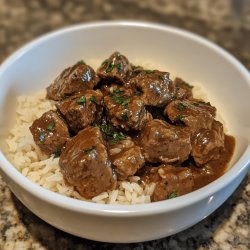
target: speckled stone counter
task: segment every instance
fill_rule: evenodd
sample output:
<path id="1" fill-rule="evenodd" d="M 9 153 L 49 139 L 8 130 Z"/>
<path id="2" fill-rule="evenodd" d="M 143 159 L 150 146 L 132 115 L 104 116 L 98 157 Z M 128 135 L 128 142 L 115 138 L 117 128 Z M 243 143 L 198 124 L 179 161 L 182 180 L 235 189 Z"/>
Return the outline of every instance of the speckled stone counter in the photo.
<path id="1" fill-rule="evenodd" d="M 108 1 L 97 0 L 89 1 L 43 0 L 39 1 L 21 0 L 0 0 L 0 63 L 10 54 L 25 43 L 49 31 L 75 23 L 102 20 L 126 19 L 150 21 L 163 23 L 190 30 L 203 36 L 225 48 L 241 61 L 250 70 L 250 0 L 216 0 L 212 1 L 206 0 L 152 0 L 136 1 L 132 0 Z M 146 249 L 245 249 L 250 249 L 250 172 L 237 190 L 222 206 L 211 215 L 196 225 L 178 234 L 162 239 L 149 242 L 132 244 L 110 244 L 91 241 L 72 236 L 57 229 L 47 224 L 34 215 L 17 200 L 0 177 L 0 250 L 15 249 L 118 249 L 124 250 L 129 249 L 139 250 Z"/>

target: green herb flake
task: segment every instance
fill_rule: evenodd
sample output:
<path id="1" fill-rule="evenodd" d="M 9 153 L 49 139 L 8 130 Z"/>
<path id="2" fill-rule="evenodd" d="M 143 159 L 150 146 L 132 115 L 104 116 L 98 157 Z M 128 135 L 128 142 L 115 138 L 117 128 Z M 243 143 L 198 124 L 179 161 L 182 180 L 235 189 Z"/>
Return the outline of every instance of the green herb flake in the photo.
<path id="1" fill-rule="evenodd" d="M 106 135 L 107 139 L 111 144 L 115 144 L 122 140 L 123 140 L 127 137 L 121 132 L 119 132 L 115 131 L 112 125 L 109 125 L 105 123 L 104 123 L 100 125 L 100 128 L 102 132 Z"/>
<path id="2" fill-rule="evenodd" d="M 86 154 L 88 154 L 94 150 L 96 150 L 96 146 L 92 146 L 92 147 L 87 148 L 82 151 Z"/>
<path id="3" fill-rule="evenodd" d="M 39 135 L 39 141 L 43 143 L 44 141 L 45 143 L 46 136 L 44 132 L 41 132 Z"/>
<path id="4" fill-rule="evenodd" d="M 181 121 L 186 117 L 188 116 L 186 115 L 184 115 L 178 114 L 175 119 L 177 121 Z"/>
<path id="5" fill-rule="evenodd" d="M 113 127 L 104 123 L 100 125 L 100 128 L 103 133 L 108 136 L 112 136 L 114 132 Z"/>
<path id="6" fill-rule="evenodd" d="M 179 102 L 177 105 L 177 109 L 180 111 L 184 111 L 187 107 L 184 103 Z"/>
<path id="7" fill-rule="evenodd" d="M 84 96 L 82 96 L 76 100 L 76 103 L 80 105 L 82 105 L 86 103 L 86 97 Z"/>
<path id="8" fill-rule="evenodd" d="M 96 103 L 96 97 L 95 96 L 91 96 L 90 99 L 90 101 Z"/>
<path id="9" fill-rule="evenodd" d="M 123 140 L 127 137 L 121 132 L 114 132 L 113 136 L 114 137 L 110 139 L 111 144 L 115 144 L 121 141 L 122 140 Z"/>
<path id="10" fill-rule="evenodd" d="M 145 70 L 146 75 L 147 74 L 149 74 L 153 73 L 153 70 Z"/>
<path id="11" fill-rule="evenodd" d="M 87 64 L 82 60 L 81 60 L 76 63 L 78 64 Z"/>
<path id="12" fill-rule="evenodd" d="M 113 70 L 114 66 L 113 62 L 109 62 L 109 63 L 105 71 L 107 72 L 105 73 L 109 73 Z"/>
<path id="13" fill-rule="evenodd" d="M 116 65 L 115 65 L 117 69 L 118 72 L 121 72 L 123 67 L 122 68 L 122 64 L 120 63 Z"/>
<path id="14" fill-rule="evenodd" d="M 176 198 L 178 196 L 176 191 L 173 191 L 168 197 L 168 199 Z"/>
<path id="15" fill-rule="evenodd" d="M 47 127 L 47 130 L 52 131 L 50 132 L 54 131 L 55 127 L 55 122 L 51 122 L 53 123 L 49 123 Z"/>
<path id="16" fill-rule="evenodd" d="M 53 155 L 54 154 L 53 158 L 57 158 L 61 155 L 61 151 L 59 150 L 58 150 L 54 151 Z"/>
<path id="17" fill-rule="evenodd" d="M 128 104 L 130 103 L 130 97 L 125 95 L 121 95 L 125 92 L 123 90 L 117 89 L 115 90 L 109 94 L 114 102 L 114 103 L 122 105 L 126 108 L 128 108 Z"/>
<path id="18" fill-rule="evenodd" d="M 124 121 L 128 121 L 128 118 L 127 113 L 122 113 L 121 115 L 121 119 Z"/>
<path id="19" fill-rule="evenodd" d="M 123 94 L 124 92 L 125 91 L 120 89 L 117 89 L 113 90 L 114 91 L 110 94 Z"/>

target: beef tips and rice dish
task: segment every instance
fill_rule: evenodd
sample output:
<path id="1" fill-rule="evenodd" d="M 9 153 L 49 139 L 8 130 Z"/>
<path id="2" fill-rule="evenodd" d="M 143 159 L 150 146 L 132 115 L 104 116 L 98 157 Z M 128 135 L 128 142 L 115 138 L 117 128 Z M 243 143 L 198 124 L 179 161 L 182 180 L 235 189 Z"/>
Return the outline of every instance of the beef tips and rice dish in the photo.
<path id="1" fill-rule="evenodd" d="M 180 78 L 170 79 L 169 73 L 157 70 L 150 70 L 131 64 L 126 57 L 116 51 L 100 65 L 96 72 L 92 67 L 81 61 L 63 71 L 46 90 L 31 97 L 23 96 L 19 98 L 19 106 L 17 110 L 17 123 L 10 133 L 7 143 L 9 147 L 9 158 L 25 176 L 42 186 L 56 192 L 76 198 L 90 200 L 94 202 L 128 204 L 163 200 L 176 197 L 193 191 L 208 184 L 223 174 L 233 154 L 235 142 L 233 137 L 225 134 L 222 123 L 216 120 L 216 108 L 208 102 L 193 96 L 193 87 Z"/>

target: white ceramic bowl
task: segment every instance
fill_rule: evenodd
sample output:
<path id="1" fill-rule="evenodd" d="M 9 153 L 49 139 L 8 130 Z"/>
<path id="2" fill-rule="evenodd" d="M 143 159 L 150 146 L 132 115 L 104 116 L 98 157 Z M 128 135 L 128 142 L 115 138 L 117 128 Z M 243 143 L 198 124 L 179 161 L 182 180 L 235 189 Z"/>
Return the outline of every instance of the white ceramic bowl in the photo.
<path id="1" fill-rule="evenodd" d="M 0 66 L 0 102 L 1 150 L 4 146 L 3 138 L 9 125 L 10 115 L 14 113 L 13 104 L 18 95 L 44 88 L 66 67 L 73 64 L 78 60 L 83 59 L 88 63 L 95 60 L 101 61 L 114 51 L 119 51 L 124 54 L 132 61 L 147 61 L 181 77 L 191 83 L 200 83 L 206 92 L 209 99 L 217 108 L 227 125 L 230 134 L 234 135 L 236 139 L 236 148 L 231 167 L 224 175 L 212 183 L 196 191 L 174 199 L 142 205 L 104 205 L 81 201 L 63 196 L 44 189 L 33 183 L 16 170 L 14 166 L 7 160 L 1 151 L 0 156 L 0 172 L 12 191 L 25 206 L 38 216 L 53 226 L 75 235 L 94 240 L 109 242 L 136 242 L 150 240 L 174 234 L 195 224 L 210 214 L 228 198 L 240 183 L 249 169 L 250 155 L 250 117 L 249 113 L 250 87 L 250 79 L 248 71 L 234 58 L 222 49 L 208 41 L 196 35 L 174 28 L 153 24 L 121 21 L 86 24 L 74 26 L 51 33 L 32 42 L 15 53 Z"/>

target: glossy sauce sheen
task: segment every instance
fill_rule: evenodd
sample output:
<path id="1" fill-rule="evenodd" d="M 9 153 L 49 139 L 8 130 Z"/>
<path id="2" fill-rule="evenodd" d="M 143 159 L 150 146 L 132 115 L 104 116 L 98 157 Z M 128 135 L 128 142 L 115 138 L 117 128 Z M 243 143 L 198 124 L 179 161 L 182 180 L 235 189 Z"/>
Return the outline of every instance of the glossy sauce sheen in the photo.
<path id="1" fill-rule="evenodd" d="M 201 168 L 197 168 L 194 164 L 190 164 L 188 167 L 192 170 L 194 177 L 194 190 L 196 190 L 210 183 L 218 178 L 223 175 L 226 171 L 233 154 L 235 146 L 235 139 L 233 136 L 225 135 L 225 147 L 222 151 L 219 158 L 215 160 L 212 160 L 206 164 Z"/>

